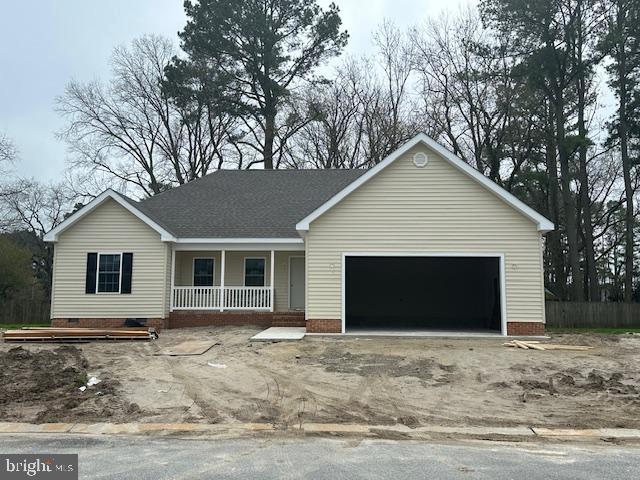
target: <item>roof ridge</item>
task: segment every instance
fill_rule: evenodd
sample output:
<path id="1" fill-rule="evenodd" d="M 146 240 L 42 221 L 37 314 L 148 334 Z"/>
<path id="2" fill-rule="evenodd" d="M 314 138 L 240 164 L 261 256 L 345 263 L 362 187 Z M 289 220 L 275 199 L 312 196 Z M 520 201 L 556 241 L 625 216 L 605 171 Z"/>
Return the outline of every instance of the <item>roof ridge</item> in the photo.
<path id="1" fill-rule="evenodd" d="M 242 172 L 246 173 L 251 172 L 313 172 L 366 172 L 369 168 L 330 169 L 309 168 L 307 169 L 227 169 L 221 168 L 185 183 L 178 185 L 154 195 L 137 201 L 132 199 L 130 199 L 138 204 L 144 204 L 147 200 L 155 199 L 165 194 L 181 188 L 191 186 L 222 172 L 228 173 L 233 172 Z"/>

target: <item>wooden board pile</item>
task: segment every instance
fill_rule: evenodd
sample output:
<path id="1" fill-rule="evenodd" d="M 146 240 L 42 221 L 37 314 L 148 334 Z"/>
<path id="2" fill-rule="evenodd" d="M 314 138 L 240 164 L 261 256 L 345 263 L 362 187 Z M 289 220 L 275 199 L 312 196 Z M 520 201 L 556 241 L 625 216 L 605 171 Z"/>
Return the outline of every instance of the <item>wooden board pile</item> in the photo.
<path id="1" fill-rule="evenodd" d="M 538 341 L 531 341 L 513 340 L 503 344 L 504 346 L 517 348 L 521 349 L 544 350 L 566 350 L 583 351 L 592 349 L 594 347 L 582 345 L 572 345 L 558 344 L 542 343 Z"/>
<path id="2" fill-rule="evenodd" d="M 14 330 L 8 330 L 3 333 L 2 337 L 5 342 L 80 342 L 99 340 L 114 340 L 118 341 L 129 340 L 150 340 L 158 337 L 154 328 L 144 329 L 127 329 L 123 328 L 115 329 L 81 328 L 28 327 L 27 328 Z"/>

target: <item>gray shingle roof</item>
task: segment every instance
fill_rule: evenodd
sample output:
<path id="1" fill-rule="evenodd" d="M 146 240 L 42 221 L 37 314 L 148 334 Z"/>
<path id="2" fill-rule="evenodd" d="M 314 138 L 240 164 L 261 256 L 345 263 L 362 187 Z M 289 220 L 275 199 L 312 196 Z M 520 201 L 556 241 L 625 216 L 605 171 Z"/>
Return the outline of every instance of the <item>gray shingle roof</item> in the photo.
<path id="1" fill-rule="evenodd" d="M 298 238 L 295 224 L 364 173 L 367 170 L 221 170 L 184 185 L 139 202 L 127 199 L 141 211 L 177 237 L 189 238 Z"/>

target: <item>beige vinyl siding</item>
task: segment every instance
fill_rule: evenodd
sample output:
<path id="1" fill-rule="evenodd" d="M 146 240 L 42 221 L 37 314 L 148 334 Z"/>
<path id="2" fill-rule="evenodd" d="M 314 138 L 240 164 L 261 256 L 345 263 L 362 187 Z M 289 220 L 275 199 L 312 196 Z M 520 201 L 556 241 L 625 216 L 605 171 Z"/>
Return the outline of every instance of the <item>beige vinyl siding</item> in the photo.
<path id="1" fill-rule="evenodd" d="M 541 238 L 535 224 L 425 146 L 418 146 L 399 158 L 312 223 L 306 238 L 307 305 L 306 312 L 309 319 L 342 319 L 342 252 L 417 252 L 440 253 L 502 253 L 505 257 L 507 320 L 512 322 L 523 321 L 544 322 L 544 306 Z M 411 156 L 418 151 L 425 151 L 430 157 L 425 168 L 415 167 Z"/>
<path id="2" fill-rule="evenodd" d="M 244 286 L 244 277 L 245 269 L 244 258 L 265 258 L 265 281 L 264 286 L 270 286 L 270 277 L 271 251 L 226 251 L 225 266 L 225 285 L 230 286 Z"/>
<path id="3" fill-rule="evenodd" d="M 225 286 L 244 286 L 244 259 L 248 257 L 266 258 L 265 271 L 265 286 L 270 286 L 270 265 L 271 251 L 225 251 Z M 221 251 L 176 251 L 176 286 L 188 286 L 193 285 L 193 258 L 199 257 L 214 258 L 215 262 L 214 280 L 216 285 L 221 285 Z M 275 311 L 289 311 L 289 256 L 305 256 L 303 251 L 276 251 L 274 269 Z"/>
<path id="4" fill-rule="evenodd" d="M 168 264 L 167 245 L 160 241 L 160 235 L 113 200 L 108 200 L 61 234 L 55 246 L 51 318 L 163 318 L 167 309 L 166 287 Z M 132 281 L 132 294 L 85 294 L 87 252 L 133 252 Z"/>

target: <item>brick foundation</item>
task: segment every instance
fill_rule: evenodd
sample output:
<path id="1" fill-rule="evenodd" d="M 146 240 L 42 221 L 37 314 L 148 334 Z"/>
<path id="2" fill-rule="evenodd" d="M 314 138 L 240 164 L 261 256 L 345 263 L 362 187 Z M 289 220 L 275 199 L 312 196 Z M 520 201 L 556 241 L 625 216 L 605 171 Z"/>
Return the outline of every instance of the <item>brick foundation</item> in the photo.
<path id="1" fill-rule="evenodd" d="M 180 311 L 172 311 L 168 320 L 168 328 L 196 327 L 207 326 L 232 326 L 253 325 L 266 328 L 273 326 L 293 327 L 296 326 L 305 326 L 304 312 L 255 312 L 249 311 L 227 312 L 197 311 Z"/>
<path id="2" fill-rule="evenodd" d="M 51 320 L 51 326 L 58 328 L 72 328 L 76 327 L 81 328 L 121 328 L 125 327 L 126 318 L 56 318 Z M 165 328 L 165 320 L 160 318 L 146 319 L 146 321 L 132 318 L 131 320 L 135 320 L 145 324 L 145 326 L 154 328 L 159 331 Z"/>
<path id="3" fill-rule="evenodd" d="M 306 331 L 309 333 L 342 333 L 342 321 L 338 319 L 307 319 L 306 324 Z"/>
<path id="4" fill-rule="evenodd" d="M 507 334 L 511 336 L 540 336 L 545 335 L 545 324 L 540 322 L 507 322 Z"/>
<path id="5" fill-rule="evenodd" d="M 145 326 L 154 328 L 159 331 L 165 328 L 174 328 L 208 326 L 228 326 L 253 325 L 266 328 L 273 326 L 284 327 L 305 327 L 304 312 L 253 312 L 249 311 L 229 312 L 195 311 L 173 311 L 167 319 L 156 318 L 152 319 L 146 319 Z M 121 328 L 125 326 L 126 318 L 56 318 L 51 321 L 51 327 L 68 328 Z"/>

